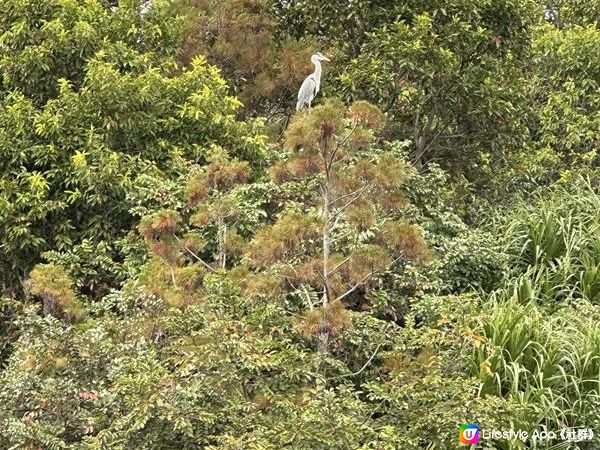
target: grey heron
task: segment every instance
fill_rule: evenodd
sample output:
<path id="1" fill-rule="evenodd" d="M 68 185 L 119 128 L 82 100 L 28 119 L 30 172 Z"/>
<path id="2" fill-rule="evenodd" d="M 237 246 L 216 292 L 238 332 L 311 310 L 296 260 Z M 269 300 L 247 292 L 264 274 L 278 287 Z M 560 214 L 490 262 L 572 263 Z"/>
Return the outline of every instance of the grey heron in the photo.
<path id="1" fill-rule="evenodd" d="M 297 112 L 306 104 L 310 108 L 314 98 L 319 91 L 322 71 L 321 61 L 331 61 L 319 52 L 312 55 L 311 61 L 315 67 L 314 72 L 308 76 L 306 78 L 302 84 L 298 93 L 298 99 L 296 107 Z"/>

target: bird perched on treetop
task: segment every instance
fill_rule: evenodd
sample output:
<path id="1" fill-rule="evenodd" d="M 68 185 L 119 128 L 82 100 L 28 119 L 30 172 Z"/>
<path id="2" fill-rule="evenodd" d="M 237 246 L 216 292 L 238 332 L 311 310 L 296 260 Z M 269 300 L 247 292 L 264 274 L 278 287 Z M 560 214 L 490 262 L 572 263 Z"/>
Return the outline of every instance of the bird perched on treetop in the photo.
<path id="1" fill-rule="evenodd" d="M 305 79 L 300 88 L 298 95 L 298 99 L 296 107 L 297 111 L 301 109 L 305 104 L 310 108 L 313 99 L 319 91 L 322 71 L 321 65 L 321 61 L 331 61 L 319 52 L 312 55 L 311 60 L 315 67 L 315 71 Z"/>

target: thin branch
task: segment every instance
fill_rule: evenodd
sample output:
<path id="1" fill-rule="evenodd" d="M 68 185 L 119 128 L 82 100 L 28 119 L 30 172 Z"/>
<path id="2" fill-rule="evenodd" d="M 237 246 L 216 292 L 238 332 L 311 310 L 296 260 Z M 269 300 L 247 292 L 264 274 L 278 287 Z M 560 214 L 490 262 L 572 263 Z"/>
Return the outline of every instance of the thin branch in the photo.
<path id="1" fill-rule="evenodd" d="M 319 277 L 320 277 L 323 282 L 326 282 L 325 276 L 324 276 L 323 272 L 318 269 L 315 269 L 315 271 Z"/>
<path id="2" fill-rule="evenodd" d="M 425 154 L 433 145 L 445 130 L 449 128 L 449 122 L 439 129 L 439 130 L 436 134 L 429 139 L 429 142 L 420 149 L 419 149 L 417 153 L 413 159 L 413 164 L 417 164 Z"/>
<path id="3" fill-rule="evenodd" d="M 335 266 L 332 270 L 331 273 L 335 273 L 340 267 L 349 261 L 352 257 L 354 253 L 352 253 L 342 261 Z"/>
<path id="4" fill-rule="evenodd" d="M 341 141 L 337 142 L 337 144 L 335 148 L 331 154 L 329 168 L 330 168 L 334 161 L 335 156 L 341 146 L 343 146 L 354 132 L 359 124 L 355 123 L 352 128 L 349 132 Z"/>
<path id="5" fill-rule="evenodd" d="M 364 185 L 354 191 L 340 196 L 331 201 L 331 203 L 332 205 L 339 201 L 343 199 L 354 195 L 361 190 L 368 186 L 368 184 L 364 184 Z"/>
<path id="6" fill-rule="evenodd" d="M 172 282 L 174 287 L 177 288 L 177 286 L 175 274 L 174 270 L 172 266 L 169 266 Z"/>
<path id="7" fill-rule="evenodd" d="M 299 290 L 298 289 L 291 280 L 295 280 L 295 278 L 289 277 L 285 275 L 283 275 L 283 277 L 291 287 L 293 291 Z"/>
<path id="8" fill-rule="evenodd" d="M 371 271 L 357 282 L 353 287 L 341 295 L 337 297 L 334 301 L 338 301 L 341 300 L 353 292 L 366 281 L 366 280 L 374 275 L 375 271 Z M 393 266 L 393 265 L 404 257 L 400 256 L 392 260 L 388 266 L 389 267 Z"/>
<path id="9" fill-rule="evenodd" d="M 202 259 L 195 253 L 184 244 L 183 242 L 177 235 L 173 234 L 174 237 L 179 244 L 193 257 L 213 273 L 216 273 L 217 271 Z"/>
<path id="10" fill-rule="evenodd" d="M 334 213 L 334 215 L 338 215 L 340 214 L 347 208 L 360 198 L 366 191 L 370 186 L 371 185 L 367 184 L 358 190 L 354 192 L 356 194 L 354 198 L 353 198 L 341 207 L 337 209 Z"/>
<path id="11" fill-rule="evenodd" d="M 311 310 L 311 312 L 314 308 L 313 302 L 311 301 L 310 294 L 307 289 L 305 285 L 303 285 L 302 288 L 306 296 L 306 299 L 309 306 L 309 310 Z"/>
<path id="12" fill-rule="evenodd" d="M 334 301 L 339 301 L 341 300 L 353 292 L 360 286 L 369 278 L 373 276 L 374 272 L 372 272 L 374 271 L 370 272 L 366 275 L 357 283 L 350 289 L 341 295 L 337 297 Z"/>
<path id="13" fill-rule="evenodd" d="M 361 369 L 356 372 L 348 374 L 344 374 L 336 377 L 330 378 L 327 380 L 332 380 L 342 378 L 351 377 L 356 376 L 362 373 L 369 365 L 373 360 L 377 354 L 379 350 L 383 344 L 383 342 L 382 342 L 380 343 L 379 343 L 374 352 L 364 365 L 361 368 Z"/>

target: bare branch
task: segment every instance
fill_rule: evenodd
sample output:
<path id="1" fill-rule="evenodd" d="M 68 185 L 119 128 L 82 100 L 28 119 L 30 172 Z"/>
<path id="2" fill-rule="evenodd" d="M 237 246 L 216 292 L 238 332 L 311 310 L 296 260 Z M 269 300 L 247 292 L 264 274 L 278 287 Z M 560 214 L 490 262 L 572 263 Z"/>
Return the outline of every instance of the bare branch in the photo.
<path id="1" fill-rule="evenodd" d="M 382 346 L 384 342 L 380 342 L 371 356 L 361 368 L 357 372 L 349 373 L 351 374 L 346 374 L 335 377 L 330 378 L 327 380 L 332 380 L 336 379 L 356 376 L 362 373 L 371 363 L 375 357 Z M 388 325 L 384 331 L 384 333 L 385 333 L 389 327 Z"/>
<path id="2" fill-rule="evenodd" d="M 360 189 L 354 192 L 356 193 L 355 197 L 353 198 L 341 207 L 334 211 L 334 215 L 336 215 L 336 216 L 340 214 L 346 209 L 350 206 L 361 197 L 370 185 L 366 184 Z"/>
<path id="3" fill-rule="evenodd" d="M 309 310 L 311 310 L 311 312 L 314 308 L 314 306 L 311 300 L 310 295 L 305 285 L 303 285 L 302 288 L 306 297 L 307 302 L 309 306 Z"/>
<path id="4" fill-rule="evenodd" d="M 372 272 L 374 271 L 370 272 L 366 275 L 357 283 L 350 289 L 341 295 L 336 298 L 335 301 L 339 301 L 349 295 L 353 292 L 360 286 L 369 278 L 373 276 L 374 272 Z"/>
<path id="5" fill-rule="evenodd" d="M 354 132 L 356 129 L 358 124 L 356 123 L 355 123 L 352 128 L 349 132 L 341 141 L 337 142 L 337 144 L 331 155 L 330 160 L 331 162 L 330 167 L 332 165 L 336 154 L 341 146 L 343 146 Z"/>
<path id="6" fill-rule="evenodd" d="M 193 257 L 213 273 L 216 273 L 217 271 L 202 259 L 195 253 L 184 244 L 183 242 L 177 235 L 173 234 L 174 237 L 181 246 Z"/>
<path id="7" fill-rule="evenodd" d="M 337 270 L 351 259 L 354 253 L 352 253 L 342 261 L 335 266 L 331 271 L 332 274 L 336 272 Z"/>
<path id="8" fill-rule="evenodd" d="M 364 185 L 354 191 L 340 196 L 336 198 L 331 201 L 331 205 L 332 205 L 339 201 L 343 199 L 351 196 L 354 195 L 361 190 L 369 186 L 368 184 L 362 184 Z"/>

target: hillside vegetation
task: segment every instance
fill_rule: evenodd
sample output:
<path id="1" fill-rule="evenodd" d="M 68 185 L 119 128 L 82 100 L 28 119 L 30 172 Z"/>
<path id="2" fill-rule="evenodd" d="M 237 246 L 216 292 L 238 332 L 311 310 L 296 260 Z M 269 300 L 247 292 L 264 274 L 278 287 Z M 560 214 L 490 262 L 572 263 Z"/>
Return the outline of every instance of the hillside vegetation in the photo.
<path id="1" fill-rule="evenodd" d="M 537 0 L 364 0 L 342 1 L 292 0 L 0 0 L 0 449 L 315 450 L 439 450 L 469 448 L 458 441 L 459 425 L 474 423 L 484 430 L 551 430 L 583 428 L 600 430 L 600 0 L 542 2 Z M 481 449 L 599 449 L 599 440 L 583 441 L 480 439 Z M 295 111 L 297 91 L 312 69 L 311 54 L 326 54 L 320 90 L 311 107 Z"/>

